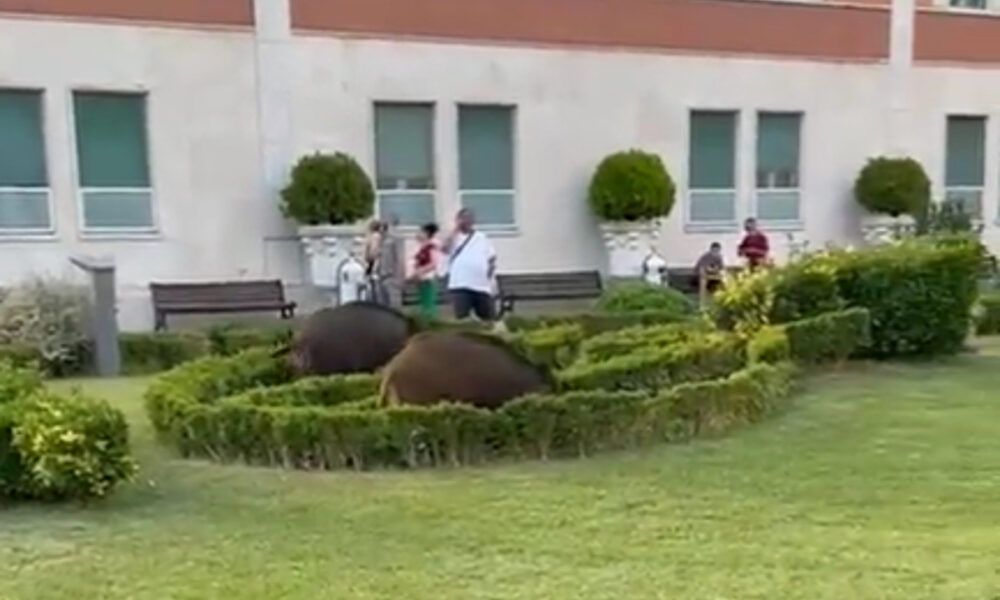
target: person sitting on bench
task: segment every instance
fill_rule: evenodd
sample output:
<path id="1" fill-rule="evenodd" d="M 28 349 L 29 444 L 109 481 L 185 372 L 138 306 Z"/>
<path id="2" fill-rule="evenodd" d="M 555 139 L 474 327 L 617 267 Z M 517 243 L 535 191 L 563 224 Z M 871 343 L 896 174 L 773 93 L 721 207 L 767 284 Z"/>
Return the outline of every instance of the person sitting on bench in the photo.
<path id="1" fill-rule="evenodd" d="M 713 242 L 707 252 L 700 257 L 695 266 L 695 276 L 697 280 L 700 301 L 704 304 L 708 297 L 721 287 L 725 268 L 721 243 Z"/>

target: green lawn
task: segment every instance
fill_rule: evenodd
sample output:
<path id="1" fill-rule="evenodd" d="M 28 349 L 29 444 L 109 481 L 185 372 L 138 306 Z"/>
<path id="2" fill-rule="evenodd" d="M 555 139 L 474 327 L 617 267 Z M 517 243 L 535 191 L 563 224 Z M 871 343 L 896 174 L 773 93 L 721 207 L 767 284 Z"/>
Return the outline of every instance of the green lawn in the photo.
<path id="1" fill-rule="evenodd" d="M 136 449 L 143 468 L 139 480 L 96 506 L 24 506 L 0 511 L 0 599 L 341 598 L 506 598 L 879 599 L 989 600 L 1000 598 L 1000 343 L 979 352 L 941 364 L 856 366 L 842 373 L 812 377 L 786 413 L 724 439 L 571 462 L 519 464 L 458 471 L 324 474 L 227 467 L 178 460 L 154 444 L 141 408 L 142 379 L 87 383 L 86 390 L 115 400 L 131 417 Z"/>

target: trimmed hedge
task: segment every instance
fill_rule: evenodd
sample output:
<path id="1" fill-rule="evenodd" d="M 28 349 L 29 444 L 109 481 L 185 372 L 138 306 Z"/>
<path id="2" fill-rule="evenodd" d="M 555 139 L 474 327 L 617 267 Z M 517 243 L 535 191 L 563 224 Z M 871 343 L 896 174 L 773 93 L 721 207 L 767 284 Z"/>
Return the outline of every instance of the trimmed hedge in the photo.
<path id="1" fill-rule="evenodd" d="M 562 390 L 655 390 L 684 382 L 699 381 L 727 376 L 745 365 L 744 343 L 736 336 L 719 332 L 700 336 L 684 342 L 663 347 L 641 347 L 630 353 L 596 362 L 582 361 L 556 374 Z"/>
<path id="2" fill-rule="evenodd" d="M 286 361 L 275 356 L 271 348 L 256 348 L 228 357 L 210 356 L 180 366 L 162 375 L 151 384 L 144 395 L 147 412 L 156 431 L 161 435 L 171 435 L 187 414 L 203 405 L 211 404 L 223 397 L 246 391 L 253 388 L 278 385 L 290 382 L 292 374 Z"/>
<path id="3" fill-rule="evenodd" d="M 792 370 L 786 365 L 756 365 L 722 380 L 682 386 L 653 395 L 635 392 L 583 392 L 525 397 L 495 412 L 446 403 L 433 407 L 397 407 L 380 410 L 339 407 L 265 406 L 225 402 L 214 405 L 201 405 L 185 414 L 176 439 L 182 454 L 221 461 L 311 469 L 454 466 L 501 458 L 544 458 L 580 456 L 607 449 L 635 447 L 644 444 L 724 431 L 732 427 L 757 421 L 775 408 L 789 390 Z"/>
<path id="4" fill-rule="evenodd" d="M 698 321 L 643 327 L 631 327 L 596 335 L 584 341 L 581 345 L 580 354 L 588 362 L 597 362 L 621 356 L 645 348 L 660 348 L 690 339 L 695 335 L 709 332 L 704 322 Z"/>
<path id="5" fill-rule="evenodd" d="M 605 290 L 598 301 L 596 306 L 599 311 L 612 314 L 625 314 L 646 311 L 657 311 L 665 314 L 674 313 L 678 321 L 695 313 L 696 307 L 695 303 L 682 293 L 669 287 L 657 286 L 642 282 L 632 282 L 614 285 Z"/>
<path id="6" fill-rule="evenodd" d="M 752 336 L 747 345 L 747 355 L 749 364 L 777 364 L 791 360 L 792 353 L 789 338 L 784 327 L 768 326 L 761 329 Z"/>
<path id="7" fill-rule="evenodd" d="M 795 361 L 803 364 L 842 363 L 858 351 L 868 347 L 871 342 L 871 322 L 869 310 L 861 308 L 856 308 L 843 311 L 831 313 L 787 324 L 783 328 L 788 341 L 791 356 Z"/>
<path id="8" fill-rule="evenodd" d="M 638 312 L 612 314 L 606 313 L 592 312 L 534 317 L 527 317 L 516 315 L 510 315 L 504 320 L 508 329 L 513 332 L 520 332 L 560 325 L 573 324 L 579 325 L 583 330 L 585 337 L 629 327 L 658 325 L 682 322 L 690 317 L 679 315 L 673 311 L 636 311 Z"/>
<path id="9" fill-rule="evenodd" d="M 1000 293 L 995 293 L 985 294 L 980 297 L 976 307 L 975 324 L 977 335 L 995 335 L 1000 334 Z"/>
<path id="10" fill-rule="evenodd" d="M 862 252 L 844 252 L 831 256 L 837 271 L 838 285 L 842 297 L 850 307 L 862 307 L 870 310 L 872 342 L 866 350 L 868 354 L 880 358 L 910 355 L 929 355 L 950 354 L 960 351 L 971 329 L 971 311 L 977 296 L 977 279 L 982 263 L 981 247 L 977 241 L 908 241 L 897 245 L 879 247 Z"/>
<path id="11" fill-rule="evenodd" d="M 209 342 L 201 333 L 179 333 L 159 332 L 150 334 L 142 333 L 125 333 L 120 336 L 119 341 L 123 372 L 128 375 L 141 375 L 162 372 L 178 365 L 209 354 Z"/>
<path id="12" fill-rule="evenodd" d="M 551 369 L 568 366 L 577 359 L 581 343 L 584 341 L 585 335 L 583 328 L 578 324 L 567 323 L 523 332 L 513 337 L 512 344 L 531 362 Z"/>

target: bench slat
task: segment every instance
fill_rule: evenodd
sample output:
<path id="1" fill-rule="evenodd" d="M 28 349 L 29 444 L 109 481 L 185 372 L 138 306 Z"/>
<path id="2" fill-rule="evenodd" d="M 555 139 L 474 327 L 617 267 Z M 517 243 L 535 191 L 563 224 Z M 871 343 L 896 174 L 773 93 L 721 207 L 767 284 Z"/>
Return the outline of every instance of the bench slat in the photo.
<path id="1" fill-rule="evenodd" d="M 293 316 L 296 303 L 286 301 L 283 286 L 280 280 L 255 280 L 255 281 L 159 283 L 151 283 L 150 287 L 157 329 L 166 329 L 166 315 L 182 313 L 188 314 L 234 312 L 280 311 L 284 319 Z"/>

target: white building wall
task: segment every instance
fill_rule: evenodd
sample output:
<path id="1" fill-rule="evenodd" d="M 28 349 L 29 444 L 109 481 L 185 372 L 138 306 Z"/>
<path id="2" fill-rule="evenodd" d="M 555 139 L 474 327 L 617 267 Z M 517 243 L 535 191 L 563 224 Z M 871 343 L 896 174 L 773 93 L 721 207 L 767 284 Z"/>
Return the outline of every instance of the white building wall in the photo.
<path id="1" fill-rule="evenodd" d="M 374 101 L 430 101 L 436 104 L 437 216 L 445 224 L 457 208 L 457 103 L 516 104 L 517 232 L 495 235 L 503 271 L 604 268 L 604 250 L 586 203 L 586 189 L 596 164 L 610 152 L 636 147 L 661 154 L 678 184 L 678 202 L 663 229 L 662 252 L 672 266 L 689 266 L 712 240 L 722 241 L 732 261 L 739 231 L 688 232 L 685 226 L 689 111 L 699 109 L 740 110 L 738 217 L 751 216 L 754 188 L 755 120 L 757 111 L 796 111 L 804 113 L 801 162 L 803 231 L 812 246 L 856 241 L 859 215 L 851 191 L 855 175 L 868 157 L 891 151 L 890 122 L 902 122 L 903 146 L 926 166 L 941 193 L 944 167 L 945 116 L 950 113 L 990 115 L 986 201 L 987 239 L 1000 248 L 1000 235 L 993 225 L 1000 185 L 1000 77 L 988 68 L 915 67 L 903 81 L 907 90 L 904 116 L 892 121 L 891 81 L 885 65 L 528 47 L 506 47 L 292 35 L 279 23 L 264 40 L 246 32 L 0 18 L 0 87 L 45 89 L 45 134 L 57 225 L 55 237 L 30 241 L 0 240 L 0 283 L 9 283 L 35 273 L 68 274 L 70 254 L 114 255 L 119 267 L 121 324 L 134 330 L 151 324 L 147 287 L 150 281 L 280 277 L 302 298 L 302 250 L 277 208 L 276 161 L 316 150 L 350 152 L 372 173 Z M 71 90 L 148 91 L 150 157 L 159 235 L 136 239 L 87 239 L 79 233 L 72 129 Z M 771 236 L 779 256 L 787 250 L 782 232 Z"/>

